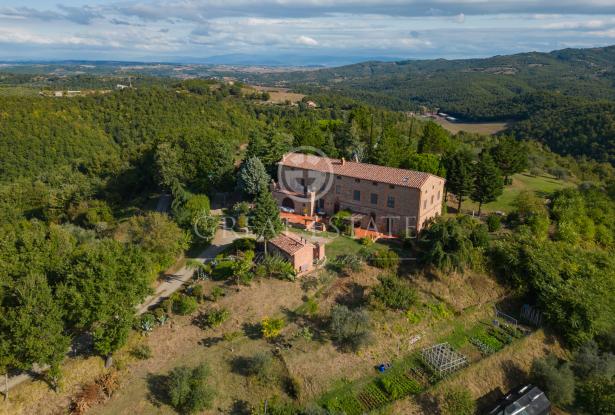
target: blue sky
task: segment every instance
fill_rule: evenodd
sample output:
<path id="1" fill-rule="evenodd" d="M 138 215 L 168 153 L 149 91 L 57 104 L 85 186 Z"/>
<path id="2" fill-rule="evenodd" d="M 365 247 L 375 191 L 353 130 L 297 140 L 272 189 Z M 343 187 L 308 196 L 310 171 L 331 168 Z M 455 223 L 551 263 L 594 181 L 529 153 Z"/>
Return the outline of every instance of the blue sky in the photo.
<path id="1" fill-rule="evenodd" d="M 615 44 L 615 0 L 556 1 L 516 0 L 314 0 L 121 0 L 27 1 L 1 0 L 0 5 L 0 60 L 27 59 L 98 59 L 164 61 L 189 61 L 218 55 L 237 54 L 271 56 L 337 57 L 444 58 L 479 57 L 535 50 L 546 51 L 569 47 L 589 47 Z"/>

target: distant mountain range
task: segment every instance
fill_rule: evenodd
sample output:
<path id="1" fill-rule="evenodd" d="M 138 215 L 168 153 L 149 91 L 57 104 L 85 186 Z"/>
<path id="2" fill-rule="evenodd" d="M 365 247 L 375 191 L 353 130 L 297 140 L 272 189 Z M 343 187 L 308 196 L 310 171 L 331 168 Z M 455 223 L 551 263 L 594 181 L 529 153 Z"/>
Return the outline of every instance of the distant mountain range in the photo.
<path id="1" fill-rule="evenodd" d="M 424 106 L 441 109 L 466 119 L 501 119 L 513 116 L 521 109 L 512 108 L 520 96 L 542 92 L 591 99 L 615 99 L 615 46 L 589 49 L 567 49 L 544 53 L 534 52 L 480 59 L 444 60 L 409 60 L 393 62 L 372 61 L 332 68 L 288 73 L 251 74 L 246 76 L 247 81 L 291 86 L 308 93 L 316 93 L 324 88 L 339 94 L 395 109 L 410 110 Z"/>
<path id="2" fill-rule="evenodd" d="M 109 61 L 65 60 L 10 60 L 0 61 L 1 64 L 38 65 L 58 64 L 63 65 L 85 65 L 89 64 L 112 65 L 155 65 L 159 64 L 170 65 L 188 65 L 192 64 L 207 65 L 265 66 L 272 67 L 333 67 L 358 63 L 368 61 L 374 61 L 391 62 L 398 61 L 404 57 L 349 55 L 341 55 L 337 56 L 327 55 L 309 55 L 289 54 L 267 55 L 235 54 L 226 54 L 206 57 L 194 57 L 178 56 L 159 61 Z"/>

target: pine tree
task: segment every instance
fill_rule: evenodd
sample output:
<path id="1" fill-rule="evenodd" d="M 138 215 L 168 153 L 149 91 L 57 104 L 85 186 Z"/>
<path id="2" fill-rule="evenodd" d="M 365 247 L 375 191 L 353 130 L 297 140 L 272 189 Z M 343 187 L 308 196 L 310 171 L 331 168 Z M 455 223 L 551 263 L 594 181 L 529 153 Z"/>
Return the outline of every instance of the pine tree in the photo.
<path id="1" fill-rule="evenodd" d="M 524 170 L 527 166 L 527 153 L 524 149 L 522 143 L 511 137 L 502 137 L 496 146 L 492 148 L 490 152 L 496 165 L 504 176 L 504 183 L 508 185 L 510 176 L 511 176 Z"/>
<path id="2" fill-rule="evenodd" d="M 424 128 L 418 143 L 418 153 L 444 153 L 450 146 L 450 140 L 448 132 L 442 127 L 434 122 L 429 122 Z"/>
<path id="3" fill-rule="evenodd" d="M 446 169 L 446 189 L 456 195 L 458 202 L 457 212 L 460 213 L 462 203 L 465 197 L 471 194 L 474 185 L 473 158 L 472 154 L 466 150 L 460 150 L 446 156 L 444 160 L 444 164 Z"/>
<path id="4" fill-rule="evenodd" d="M 259 194 L 255 202 L 254 215 L 252 221 L 252 225 L 253 231 L 259 238 L 263 238 L 265 245 L 265 255 L 267 252 L 267 242 L 281 232 L 283 228 L 282 222 L 279 216 L 279 209 L 277 204 L 271 193 L 267 189 Z"/>
<path id="5" fill-rule="evenodd" d="M 470 197 L 473 201 L 479 203 L 478 215 L 480 216 L 483 203 L 488 203 L 496 200 L 503 192 L 504 182 L 498 168 L 490 155 L 483 151 L 480 156 L 479 161 L 475 167 L 474 174 L 474 187 Z"/>
<path id="6" fill-rule="evenodd" d="M 264 166 L 258 157 L 251 157 L 244 162 L 241 167 L 238 174 L 238 181 L 237 185 L 240 191 L 251 196 L 255 196 L 266 190 L 269 183 L 270 178 L 266 171 Z"/>

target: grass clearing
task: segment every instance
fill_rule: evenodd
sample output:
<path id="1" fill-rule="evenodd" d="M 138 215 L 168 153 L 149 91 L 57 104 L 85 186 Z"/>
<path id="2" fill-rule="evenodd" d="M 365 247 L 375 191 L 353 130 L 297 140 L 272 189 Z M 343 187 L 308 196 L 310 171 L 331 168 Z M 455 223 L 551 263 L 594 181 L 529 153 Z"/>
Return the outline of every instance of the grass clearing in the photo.
<path id="1" fill-rule="evenodd" d="M 268 92 L 270 96 L 269 100 L 267 102 L 275 104 L 284 104 L 288 102 L 295 104 L 301 101 L 306 95 L 298 93 L 291 92 L 286 88 L 273 87 L 257 86 L 250 86 L 250 88 L 260 92 Z"/>
<path id="2" fill-rule="evenodd" d="M 517 196 L 523 191 L 531 191 L 543 197 L 555 191 L 568 187 L 573 186 L 573 183 L 560 180 L 550 176 L 533 176 L 526 173 L 517 174 L 512 177 L 512 184 L 505 187 L 502 195 L 494 202 L 483 205 L 482 211 L 486 213 L 499 211 L 507 213 L 514 209 L 513 203 Z M 462 205 L 462 211 L 467 212 L 478 212 L 478 204 L 469 200 L 465 200 Z M 448 204 L 449 208 L 457 209 L 456 201 L 449 197 Z"/>
<path id="3" fill-rule="evenodd" d="M 456 134 L 461 131 L 486 135 L 493 135 L 508 128 L 509 124 L 505 122 L 487 122 L 483 123 L 455 122 L 451 122 L 441 117 L 437 117 L 434 121 L 453 134 Z"/>

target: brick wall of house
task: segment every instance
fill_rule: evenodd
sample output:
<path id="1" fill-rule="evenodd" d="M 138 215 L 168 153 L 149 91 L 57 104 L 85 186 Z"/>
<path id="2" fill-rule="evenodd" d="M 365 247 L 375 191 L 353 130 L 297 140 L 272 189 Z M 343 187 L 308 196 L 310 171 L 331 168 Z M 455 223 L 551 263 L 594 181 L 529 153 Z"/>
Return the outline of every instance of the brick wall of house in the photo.
<path id="1" fill-rule="evenodd" d="M 314 245 L 308 244 L 295 253 L 293 257 L 293 264 L 296 270 L 300 272 L 308 271 L 313 269 L 314 253 Z"/>
<path id="2" fill-rule="evenodd" d="M 271 243 L 267 243 L 269 253 L 274 254 L 278 254 L 284 258 L 292 264 L 296 271 L 301 272 L 311 271 L 314 267 L 313 263 L 314 261 L 314 252 L 315 246 L 311 244 L 307 244 L 307 245 L 300 249 L 292 255 L 290 255 L 276 246 Z M 324 245 L 323 248 L 324 251 Z"/>
<path id="3" fill-rule="evenodd" d="M 420 189 L 342 176 L 334 176 L 330 182 L 330 186 L 320 199 L 315 201 L 315 207 L 308 203 L 294 202 L 296 213 L 311 212 L 321 208 L 330 216 L 340 210 L 347 210 L 365 215 L 360 225 L 363 228 L 374 228 L 380 232 L 403 236 L 408 232 L 421 229 L 427 221 L 441 213 L 441 208 L 444 191 L 444 179 L 432 175 Z M 295 185 L 294 190 L 301 193 L 304 183 L 308 190 L 318 191 L 322 189 L 310 189 L 310 185 L 318 181 L 313 179 L 321 178 L 322 182 L 326 183 L 330 176 L 325 173 L 282 166 L 283 175 L 294 178 L 288 186 Z M 279 194 L 275 196 L 281 204 L 284 195 Z M 285 169 L 292 169 L 292 174 L 286 174 Z M 355 196 L 359 196 L 359 200 L 355 200 Z"/>
<path id="4" fill-rule="evenodd" d="M 421 187 L 421 192 L 420 211 L 418 223 L 419 225 L 419 229 L 422 229 L 427 222 L 441 214 L 443 206 L 444 190 L 444 179 L 432 175 Z"/>

